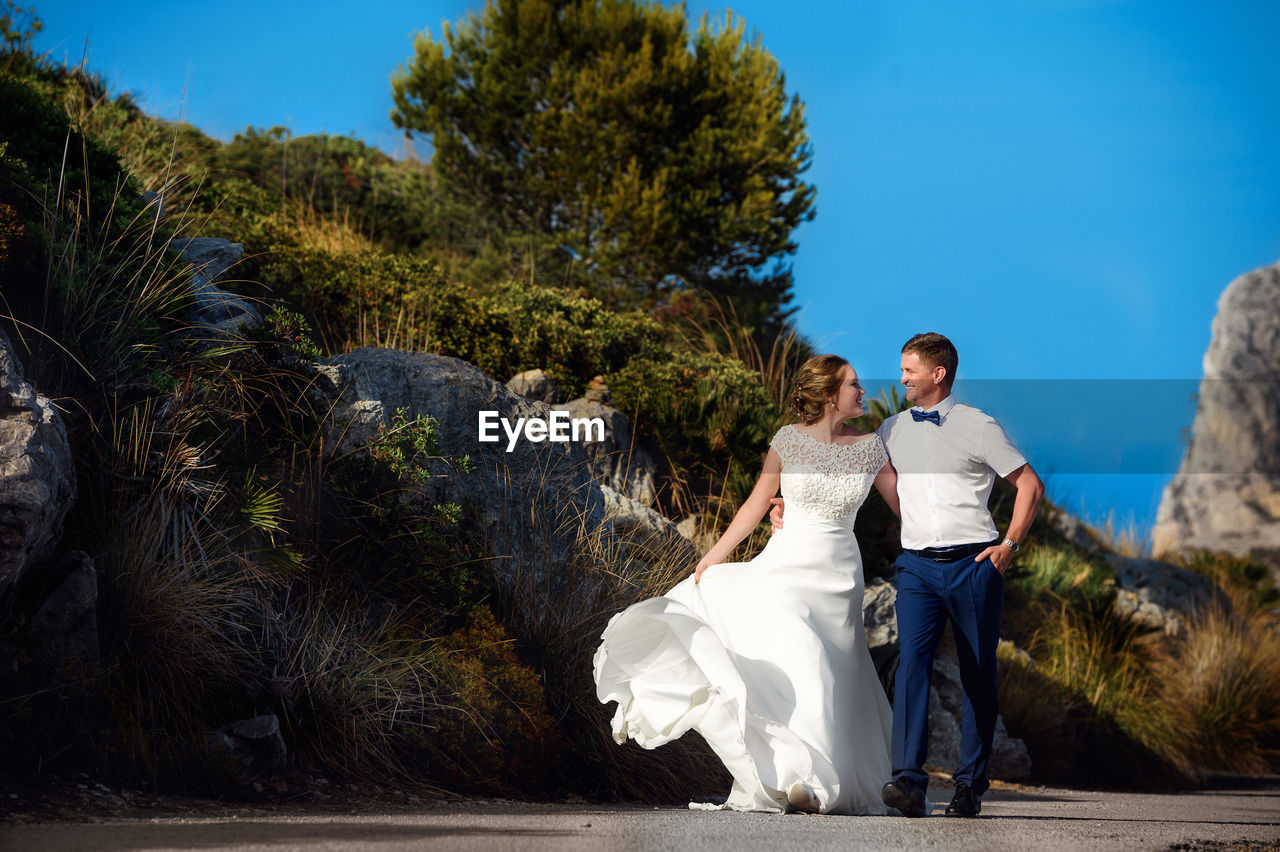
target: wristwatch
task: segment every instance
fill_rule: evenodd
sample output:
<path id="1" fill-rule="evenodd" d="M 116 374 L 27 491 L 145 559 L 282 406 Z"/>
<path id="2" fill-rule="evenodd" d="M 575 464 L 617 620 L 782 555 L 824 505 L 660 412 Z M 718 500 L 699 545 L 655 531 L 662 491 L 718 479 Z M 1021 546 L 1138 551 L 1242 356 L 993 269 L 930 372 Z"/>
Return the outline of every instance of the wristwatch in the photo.
<path id="1" fill-rule="evenodd" d="M 1013 554 L 1017 554 L 1020 549 L 1020 542 L 1007 538 L 1002 541 L 1002 545 L 1008 548 Z"/>

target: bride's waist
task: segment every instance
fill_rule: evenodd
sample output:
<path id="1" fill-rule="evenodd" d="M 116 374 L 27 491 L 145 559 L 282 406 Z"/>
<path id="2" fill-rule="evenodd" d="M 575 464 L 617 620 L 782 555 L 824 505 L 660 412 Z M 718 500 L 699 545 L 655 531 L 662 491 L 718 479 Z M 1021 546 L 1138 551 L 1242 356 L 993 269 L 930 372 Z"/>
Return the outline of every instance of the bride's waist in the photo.
<path id="1" fill-rule="evenodd" d="M 822 514 L 809 507 L 788 503 L 784 506 L 783 529 L 779 532 L 786 532 L 796 530 L 817 531 L 852 534 L 854 513 L 846 513 L 834 518 Z"/>

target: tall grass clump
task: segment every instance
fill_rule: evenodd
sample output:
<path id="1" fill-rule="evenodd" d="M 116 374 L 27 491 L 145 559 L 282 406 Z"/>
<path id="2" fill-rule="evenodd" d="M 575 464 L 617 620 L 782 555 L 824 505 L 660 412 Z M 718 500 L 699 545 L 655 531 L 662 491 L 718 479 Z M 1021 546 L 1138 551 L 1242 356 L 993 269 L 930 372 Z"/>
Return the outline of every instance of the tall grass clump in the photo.
<path id="1" fill-rule="evenodd" d="M 545 682 L 548 707 L 558 725 L 565 747 L 560 762 L 565 785 L 588 796 L 670 804 L 724 791 L 729 782 L 721 763 L 699 738 L 687 737 L 652 751 L 613 742 L 609 720 L 614 712 L 596 699 L 592 659 L 608 619 L 634 602 L 665 593 L 693 569 L 693 549 L 667 534 L 625 524 L 617 527 L 607 518 L 543 491 L 538 482 L 509 482 L 515 499 L 506 503 L 529 513 L 522 520 L 495 518 L 495 530 L 523 530 L 517 539 L 502 534 L 492 540 L 500 619 L 517 642 L 522 654 Z"/>
<path id="2" fill-rule="evenodd" d="M 405 634 L 396 616 L 376 618 L 351 601 L 333 599 L 325 589 L 317 589 L 301 598 L 287 598 L 264 629 L 257 650 L 260 658 L 256 673 L 260 710 L 276 712 L 293 754 L 294 766 L 325 772 L 331 777 L 421 783 L 430 773 L 426 750 L 413 746 L 437 727 L 439 715 L 448 709 L 440 679 L 439 653 L 432 639 Z"/>
<path id="3" fill-rule="evenodd" d="M 1167 749 L 1177 753 L 1182 763 L 1195 769 L 1250 773 L 1274 773 L 1280 770 L 1280 688 L 1280 625 L 1275 617 L 1252 604 L 1247 595 L 1235 593 L 1232 609 L 1214 605 L 1188 621 L 1186 632 L 1172 643 L 1169 653 L 1159 658 L 1152 667 L 1158 687 L 1155 712 L 1167 720 L 1170 732 Z"/>
<path id="4" fill-rule="evenodd" d="M 1006 573 L 1004 624 L 1007 635 L 1030 655 L 1030 662 L 1006 648 L 1001 653 L 1000 686 L 1001 711 L 1011 734 L 1026 741 L 1037 776 L 1061 783 L 1101 783 L 1122 786 L 1178 786 L 1188 783 L 1183 767 L 1166 748 L 1170 727 L 1169 720 L 1151 710 L 1156 681 L 1150 667 L 1161 651 L 1157 639 L 1114 612 L 1114 575 L 1104 561 L 1064 543 L 1032 546 Z"/>
<path id="5" fill-rule="evenodd" d="M 1101 618 L 1081 613 L 1062 600 L 1055 618 L 1046 618 L 1026 648 L 1030 659 L 1012 653 L 1012 645 L 1000 650 L 1000 709 L 1010 733 L 1026 741 L 1037 777 L 1059 783 L 1098 784 L 1152 789 L 1185 786 L 1189 780 L 1183 764 L 1166 748 L 1171 731 L 1169 718 L 1151 711 L 1155 685 L 1150 665 L 1154 655 L 1144 636 L 1130 623 L 1105 613 Z"/>

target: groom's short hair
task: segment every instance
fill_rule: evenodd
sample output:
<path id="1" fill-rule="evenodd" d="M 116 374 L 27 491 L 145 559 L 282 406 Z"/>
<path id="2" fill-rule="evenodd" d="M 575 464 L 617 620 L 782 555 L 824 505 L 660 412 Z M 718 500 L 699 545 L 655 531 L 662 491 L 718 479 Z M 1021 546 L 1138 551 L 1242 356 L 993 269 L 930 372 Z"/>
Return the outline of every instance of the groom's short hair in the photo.
<path id="1" fill-rule="evenodd" d="M 914 353 L 929 367 L 943 366 L 946 371 L 944 382 L 949 389 L 954 381 L 958 369 L 959 357 L 955 347 L 948 338 L 938 333 L 928 332 L 914 335 L 903 345 L 902 354 Z"/>

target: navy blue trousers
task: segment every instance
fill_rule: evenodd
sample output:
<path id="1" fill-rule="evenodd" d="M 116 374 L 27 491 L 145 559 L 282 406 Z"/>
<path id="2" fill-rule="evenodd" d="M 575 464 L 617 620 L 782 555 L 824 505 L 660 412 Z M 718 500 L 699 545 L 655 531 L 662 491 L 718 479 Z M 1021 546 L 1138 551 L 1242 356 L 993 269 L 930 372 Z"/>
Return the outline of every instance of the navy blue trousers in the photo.
<path id="1" fill-rule="evenodd" d="M 997 714 L 997 669 L 996 654 L 1003 597 L 1003 577 L 988 559 L 975 564 L 973 555 L 954 562 L 936 562 L 904 551 L 895 562 L 898 584 L 896 604 L 900 657 L 895 683 L 893 707 L 892 756 L 894 778 L 906 777 L 926 789 L 929 778 L 923 769 L 929 740 L 928 709 L 934 656 L 947 620 L 953 623 L 963 694 L 961 730 L 961 761 L 953 775 L 955 782 L 969 785 L 979 796 L 988 789 L 987 766 L 991 751 Z"/>

